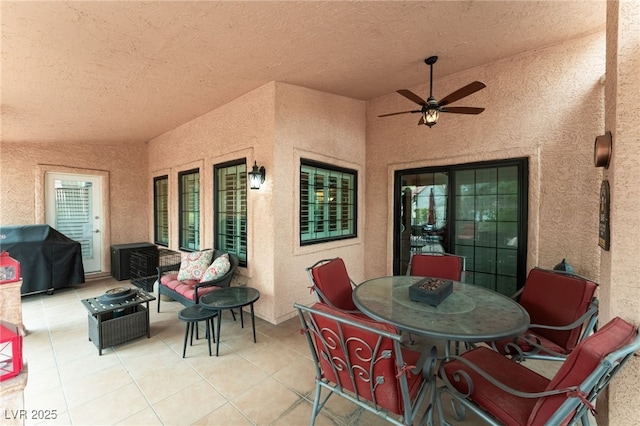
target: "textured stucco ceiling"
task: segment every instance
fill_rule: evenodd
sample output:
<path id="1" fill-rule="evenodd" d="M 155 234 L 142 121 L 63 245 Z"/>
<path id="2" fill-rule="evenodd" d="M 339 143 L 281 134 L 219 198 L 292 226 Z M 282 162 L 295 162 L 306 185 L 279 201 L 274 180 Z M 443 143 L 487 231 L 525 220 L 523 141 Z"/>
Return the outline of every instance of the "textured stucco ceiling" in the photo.
<path id="1" fill-rule="evenodd" d="M 604 29 L 606 17 L 605 0 L 574 1 L 523 1 L 319 2 L 283 1 L 229 2 L 207 1 L 150 2 L 120 1 L 49 2 L 5 1 L 1 2 L 2 40 L 1 86 L 2 142 L 27 141 L 146 141 L 265 84 L 275 80 L 363 100 L 428 82 L 428 68 L 422 60 L 429 55 L 439 55 L 434 78 Z"/>

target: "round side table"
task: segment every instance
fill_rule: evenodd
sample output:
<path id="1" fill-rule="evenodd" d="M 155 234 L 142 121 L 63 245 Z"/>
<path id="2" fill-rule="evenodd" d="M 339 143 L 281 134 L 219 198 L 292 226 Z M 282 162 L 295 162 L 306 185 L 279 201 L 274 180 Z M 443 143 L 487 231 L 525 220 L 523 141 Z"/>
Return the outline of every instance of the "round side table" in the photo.
<path id="1" fill-rule="evenodd" d="M 186 322 L 185 336 L 182 357 L 185 358 L 186 352 L 187 342 L 189 339 L 189 331 L 190 333 L 190 346 L 193 346 L 193 336 L 194 328 L 196 328 L 196 340 L 197 338 L 197 330 L 198 322 L 205 321 L 206 329 L 206 336 L 208 344 L 209 353 L 210 357 L 212 355 L 211 342 L 211 335 L 216 343 L 213 321 L 213 318 L 218 315 L 218 311 L 205 308 L 199 305 L 195 305 L 182 309 L 178 315 L 179 319 Z"/>
<path id="2" fill-rule="evenodd" d="M 254 302 L 258 300 L 260 296 L 259 291 L 255 288 L 243 286 L 235 286 L 233 287 L 227 287 L 207 293 L 201 297 L 199 302 L 201 306 L 208 309 L 217 311 L 218 315 L 217 328 L 216 356 L 218 356 L 220 337 L 221 311 L 227 309 L 240 308 L 241 325 L 244 327 L 242 307 L 250 305 L 251 317 L 253 332 L 253 339 L 256 344 L 255 318 L 254 313 Z"/>

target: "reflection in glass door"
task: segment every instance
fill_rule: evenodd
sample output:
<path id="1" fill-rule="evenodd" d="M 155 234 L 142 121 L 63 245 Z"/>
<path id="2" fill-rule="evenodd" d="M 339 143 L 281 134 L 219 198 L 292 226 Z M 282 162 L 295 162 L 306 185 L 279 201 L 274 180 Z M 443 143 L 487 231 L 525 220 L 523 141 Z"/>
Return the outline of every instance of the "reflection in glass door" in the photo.
<path id="1" fill-rule="evenodd" d="M 518 159 L 499 162 L 470 164 L 436 168 L 405 170 L 396 172 L 395 183 L 396 204 L 394 234 L 394 274 L 405 274 L 412 253 L 454 253 L 465 257 L 467 274 L 465 281 L 492 289 L 507 295 L 513 294 L 524 282 L 526 271 L 527 177 L 527 159 Z"/>

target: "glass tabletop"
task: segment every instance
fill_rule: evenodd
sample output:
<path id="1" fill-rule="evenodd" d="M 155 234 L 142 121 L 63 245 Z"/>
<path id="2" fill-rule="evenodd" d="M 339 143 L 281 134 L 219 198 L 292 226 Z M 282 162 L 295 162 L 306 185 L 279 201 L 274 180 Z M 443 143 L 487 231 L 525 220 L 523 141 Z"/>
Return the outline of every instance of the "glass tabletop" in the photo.
<path id="1" fill-rule="evenodd" d="M 354 303 L 362 312 L 375 319 L 393 324 L 399 328 L 425 336 L 439 339 L 471 342 L 488 341 L 511 337 L 522 333 L 529 327 L 530 319 L 526 310 L 513 300 L 494 291 L 479 286 L 453 281 L 453 293 L 445 299 L 436 307 L 409 299 L 409 286 L 424 279 L 424 277 L 406 276 L 390 276 L 373 279 L 363 282 L 354 289 L 353 296 Z"/>
<path id="2" fill-rule="evenodd" d="M 241 307 L 253 303 L 260 298 L 260 292 L 255 288 L 243 286 L 235 286 L 233 287 L 226 287 L 207 293 L 200 298 L 199 304 L 206 308 L 220 310 Z"/>

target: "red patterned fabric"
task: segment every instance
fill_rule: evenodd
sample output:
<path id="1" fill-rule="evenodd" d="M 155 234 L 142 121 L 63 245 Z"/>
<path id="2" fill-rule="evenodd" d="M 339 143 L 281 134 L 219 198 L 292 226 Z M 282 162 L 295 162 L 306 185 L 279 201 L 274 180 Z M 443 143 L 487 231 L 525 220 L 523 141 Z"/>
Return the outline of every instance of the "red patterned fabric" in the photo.
<path id="1" fill-rule="evenodd" d="M 344 310 L 357 310 L 352 298 L 352 288 L 351 283 L 344 261 L 340 258 L 336 258 L 322 265 L 315 267 L 311 271 L 314 282 L 320 291 L 328 300 L 332 304 L 338 308 Z"/>
<path id="2" fill-rule="evenodd" d="M 413 276 L 420 276 L 447 279 L 456 281 L 460 281 L 462 269 L 462 258 L 457 256 L 439 255 L 416 254 L 412 256 L 410 274 Z"/>
<path id="3" fill-rule="evenodd" d="M 397 367 L 395 356 L 376 362 L 374 367 L 369 356 L 372 352 L 368 349 L 376 346 L 378 335 L 345 324 L 342 328 L 342 341 L 347 342 L 348 354 L 353 369 L 358 373 L 353 376 L 350 375 L 348 369 L 344 368 L 335 375 L 328 358 L 334 361 L 347 359 L 339 343 L 330 348 L 326 349 L 316 335 L 315 339 L 318 350 L 329 350 L 327 355 L 319 354 L 322 373 L 326 379 L 333 383 L 341 383 L 344 389 L 354 392 L 369 401 L 373 401 L 373 396 L 369 387 L 371 378 L 375 382 L 376 378 L 385 378 L 376 387 L 374 392 L 378 405 L 396 414 L 402 414 L 404 410 L 399 382 L 396 376 L 400 371 L 402 366 Z M 371 319 L 365 319 L 360 316 L 340 311 L 322 303 L 316 303 L 312 308 L 381 330 L 397 333 L 397 329 L 389 324 L 378 322 Z M 324 339 L 330 342 L 341 342 L 335 337 L 340 335 L 336 321 L 319 315 L 312 315 L 322 331 Z M 416 396 L 422 382 L 422 376 L 411 373 L 410 368 L 404 368 L 406 376 L 411 400 Z M 402 353 L 404 363 L 408 366 L 415 366 L 418 361 L 420 353 L 403 348 Z M 393 343 L 391 339 L 383 338 L 380 351 L 387 350 L 393 352 Z M 371 370 L 373 375 L 368 376 Z"/>

